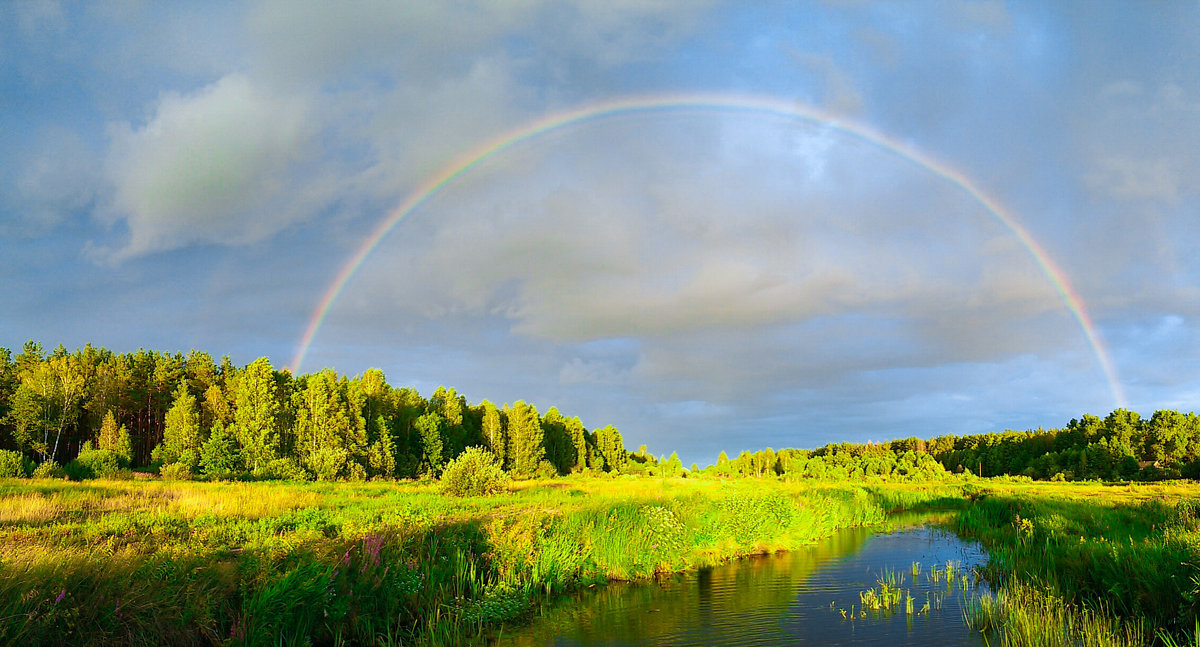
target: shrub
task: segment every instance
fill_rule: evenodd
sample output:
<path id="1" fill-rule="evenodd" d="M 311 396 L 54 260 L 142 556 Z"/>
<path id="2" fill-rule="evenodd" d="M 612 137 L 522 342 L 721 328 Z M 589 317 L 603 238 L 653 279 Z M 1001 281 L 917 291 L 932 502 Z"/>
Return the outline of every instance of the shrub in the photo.
<path id="1" fill-rule="evenodd" d="M 53 460 L 47 460 L 36 467 L 32 473 L 32 478 L 47 479 L 60 479 L 66 477 L 66 472 L 60 464 Z"/>
<path id="2" fill-rule="evenodd" d="M 441 487 L 444 493 L 456 496 L 476 496 L 503 492 L 508 487 L 509 475 L 504 472 L 491 452 L 481 447 L 468 447 L 457 457 L 447 464 L 441 478 Z"/>
<path id="3" fill-rule="evenodd" d="M 120 478 L 122 457 L 112 450 L 91 448 L 90 443 L 86 443 L 77 458 L 66 465 L 65 469 L 69 477 L 73 480 L 81 480 L 95 478 Z"/>
<path id="4" fill-rule="evenodd" d="M 252 476 L 257 479 L 272 480 L 306 481 L 311 479 L 311 474 L 293 460 L 288 458 L 278 458 L 270 461 L 253 472 Z"/>
<path id="5" fill-rule="evenodd" d="M 4 450 L 0 450 L 0 478 L 4 478 L 25 477 L 29 475 L 31 464 L 19 451 Z"/>
<path id="6" fill-rule="evenodd" d="M 193 475 L 189 465 L 181 462 L 166 464 L 160 468 L 160 474 L 163 479 L 170 480 L 191 480 Z"/>

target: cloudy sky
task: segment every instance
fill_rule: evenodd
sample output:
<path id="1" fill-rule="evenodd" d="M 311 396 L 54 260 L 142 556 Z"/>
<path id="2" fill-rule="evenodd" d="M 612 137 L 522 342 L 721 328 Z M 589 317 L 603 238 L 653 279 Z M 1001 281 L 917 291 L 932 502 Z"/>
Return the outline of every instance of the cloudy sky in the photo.
<path id="1" fill-rule="evenodd" d="M 333 281 L 398 206 L 505 136 L 576 111 L 623 101 L 675 104 L 596 115 L 522 138 L 449 180 L 391 228 L 340 290 L 298 369 L 357 374 L 371 366 L 427 395 L 441 383 L 455 387 L 473 402 L 525 400 L 581 417 L 588 428 L 616 424 L 631 445 L 705 464 L 719 452 L 1062 425 L 1083 413 L 1104 414 L 1123 404 L 1148 415 L 1160 407 L 1194 411 L 1200 394 L 1200 19 L 1197 2 L 725 3 L 621 0 L 438 2 L 66 3 L 18 0 L 0 5 L 0 346 L 100 344 L 115 351 L 201 349 L 243 365 L 262 355 L 288 366 Z M 1066 281 L 1059 287 L 1028 245 L 1039 247 Z M 1021 238 L 979 196 L 991 201 L 1030 237 Z M 765 103 L 795 107 L 794 113 L 736 108 Z M 1063 289 L 1085 309 L 1076 316 Z"/>

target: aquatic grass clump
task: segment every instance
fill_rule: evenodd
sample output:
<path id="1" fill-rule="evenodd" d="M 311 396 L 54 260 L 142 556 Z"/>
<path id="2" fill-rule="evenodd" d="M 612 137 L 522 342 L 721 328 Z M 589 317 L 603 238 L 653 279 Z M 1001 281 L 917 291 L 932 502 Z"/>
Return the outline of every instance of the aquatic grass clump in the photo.
<path id="1" fill-rule="evenodd" d="M 968 609 L 967 620 L 969 626 L 994 639 L 1003 647 L 1141 647 L 1146 644 L 1146 628 L 1142 620 L 1128 621 L 1116 619 L 1105 609 L 1096 610 L 1071 604 L 1039 587 L 1014 581 L 1008 583 L 994 594 L 986 594 L 976 599 Z"/>

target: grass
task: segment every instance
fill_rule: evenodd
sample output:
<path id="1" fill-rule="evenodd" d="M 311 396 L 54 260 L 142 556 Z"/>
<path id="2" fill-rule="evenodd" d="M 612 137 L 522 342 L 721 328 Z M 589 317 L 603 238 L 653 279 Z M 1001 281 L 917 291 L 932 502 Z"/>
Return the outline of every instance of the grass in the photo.
<path id="1" fill-rule="evenodd" d="M 978 479 L 932 484 L 786 482 L 772 479 L 717 480 L 619 477 L 516 483 L 503 495 L 448 498 L 431 482 L 377 483 L 214 483 L 139 481 L 0 480 L 0 644 L 134 644 L 216 645 L 305 644 L 447 645 L 480 642 L 505 622 L 522 621 L 547 597 L 613 580 L 635 580 L 714 565 L 746 555 L 799 548 L 844 527 L 878 524 L 900 518 L 899 511 L 952 507 L 960 512 L 947 523 L 988 548 L 994 596 L 982 598 L 973 623 L 1001 644 L 1194 644 L 1200 598 L 1200 489 L 1189 483 L 1121 484 L 1040 483 Z M 906 574 L 892 572 L 851 614 L 884 605 L 913 615 L 929 611 L 901 590 Z M 912 577 L 968 588 L 968 575 L 952 564 L 912 565 Z M 1080 642 L 1079 632 L 1112 636 L 1107 643 Z"/>
<path id="2" fill-rule="evenodd" d="M 1041 587 L 1014 581 L 994 594 L 987 594 L 977 599 L 974 607 L 968 613 L 968 624 L 991 638 L 993 644 L 1003 647 L 1141 647 L 1148 644 L 1146 627 L 1142 621 L 1123 621 L 1114 617 L 1103 607 L 1096 609 L 1074 605 L 1055 595 L 1048 593 Z"/>
<path id="3" fill-rule="evenodd" d="M 967 494 L 974 502 L 959 515 L 956 526 L 960 534 L 979 539 L 990 553 L 990 578 L 1001 583 L 1017 582 L 1034 585 L 1076 609 L 1089 609 L 1117 618 L 1134 619 L 1178 637 L 1192 631 L 1200 606 L 1200 520 L 1196 516 L 1198 489 L 1190 483 L 1122 484 L 1117 485 L 1041 483 L 1013 484 L 985 483 Z"/>
<path id="4" fill-rule="evenodd" d="M 123 644 L 233 645 L 282 644 L 463 644 L 480 640 L 501 623 L 522 618 L 545 596 L 611 580 L 630 580 L 704 567 L 750 554 L 795 549 L 844 527 L 879 523 L 889 510 L 946 496 L 945 487 L 912 487 L 886 492 L 854 485 L 766 480 L 725 481 L 625 477 L 520 483 L 500 496 L 446 498 L 433 483 L 222 483 L 110 481 L 0 481 L 0 642 L 50 645 Z"/>

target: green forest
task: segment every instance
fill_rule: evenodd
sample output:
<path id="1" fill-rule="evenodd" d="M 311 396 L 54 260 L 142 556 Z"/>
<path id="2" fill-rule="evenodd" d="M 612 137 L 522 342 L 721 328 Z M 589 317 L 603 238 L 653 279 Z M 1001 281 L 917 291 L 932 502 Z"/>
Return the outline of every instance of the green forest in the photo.
<path id="1" fill-rule="evenodd" d="M 72 352 L 60 345 L 48 354 L 39 343 L 29 340 L 18 354 L 0 347 L 0 475 L 128 476 L 132 470 L 160 471 L 173 477 L 241 478 L 300 480 L 352 480 L 435 477 L 468 447 L 485 447 L 504 471 L 516 478 L 547 478 L 575 473 L 615 473 L 672 476 L 778 476 L 838 480 L 871 477 L 921 481 L 965 472 L 980 476 L 1025 476 L 1041 480 L 1149 480 L 1200 476 L 1200 416 L 1161 409 L 1148 418 L 1121 408 L 1102 418 L 1087 413 L 1062 428 L 900 439 L 879 443 L 837 443 L 814 449 L 743 451 L 731 460 L 723 451 L 709 467 L 685 469 L 676 454 L 659 458 L 644 449 L 628 452 L 619 431 L 610 425 L 589 431 L 578 418 L 520 401 L 498 406 L 487 400 L 472 405 L 452 388 L 440 387 L 426 399 L 413 388 L 391 386 L 377 368 L 351 378 L 329 370 L 295 376 L 262 357 L 242 368 L 194 349 L 186 354 L 142 350 L 122 354 L 89 345 Z"/>
<path id="2" fill-rule="evenodd" d="M 467 447 L 478 446 L 489 450 L 507 472 L 517 477 L 547 477 L 583 471 L 620 471 L 629 463 L 621 435 L 613 426 L 586 430 L 577 416 L 568 418 L 552 407 L 543 412 L 522 401 L 498 407 L 487 400 L 472 406 L 452 388 L 439 388 L 427 399 L 412 389 L 389 386 L 382 372 L 372 369 L 351 379 L 329 370 L 298 376 L 274 368 L 266 357 L 236 368 L 226 356 L 218 363 L 207 352 L 174 353 L 146 351 L 119 354 L 90 345 L 70 353 L 61 345 L 48 354 L 32 340 L 14 357 L 10 349 L 0 348 L 0 443 L 6 450 L 7 474 L 40 470 L 48 475 L 63 469 L 74 478 L 121 475 L 131 469 L 164 468 L 174 476 L 238 477 L 297 480 L 351 480 L 434 477 Z"/>

